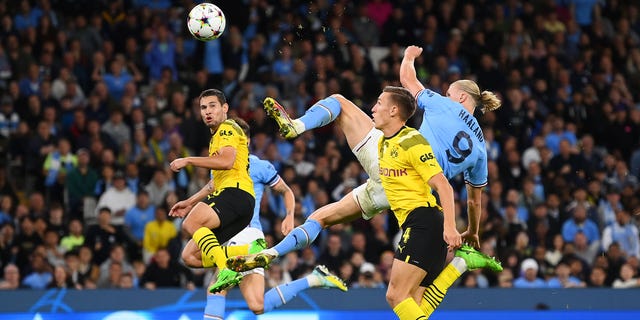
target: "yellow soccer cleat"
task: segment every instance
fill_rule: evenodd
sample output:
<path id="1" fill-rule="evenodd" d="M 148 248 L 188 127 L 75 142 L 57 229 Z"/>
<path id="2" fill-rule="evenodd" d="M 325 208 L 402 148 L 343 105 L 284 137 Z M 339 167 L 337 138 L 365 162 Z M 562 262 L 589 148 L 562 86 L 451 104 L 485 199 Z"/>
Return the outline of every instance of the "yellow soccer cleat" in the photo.
<path id="1" fill-rule="evenodd" d="M 268 97 L 263 101 L 263 105 L 267 115 L 276 121 L 279 127 L 279 131 L 282 136 L 287 139 L 291 139 L 295 138 L 300 135 L 296 130 L 292 120 L 287 113 L 283 106 L 278 103 L 275 99 Z"/>
<path id="2" fill-rule="evenodd" d="M 267 268 L 272 261 L 277 257 L 263 251 L 256 254 L 243 255 L 231 257 L 227 258 L 227 267 L 232 270 L 239 272 L 243 272 L 251 270 L 257 268 Z"/>
<path id="3" fill-rule="evenodd" d="M 311 276 L 315 276 L 319 278 L 321 282 L 321 286 L 319 287 L 326 288 L 336 288 L 346 292 L 348 289 L 345 282 L 340 278 L 330 272 L 326 266 L 322 265 L 317 265 L 314 269 Z"/>

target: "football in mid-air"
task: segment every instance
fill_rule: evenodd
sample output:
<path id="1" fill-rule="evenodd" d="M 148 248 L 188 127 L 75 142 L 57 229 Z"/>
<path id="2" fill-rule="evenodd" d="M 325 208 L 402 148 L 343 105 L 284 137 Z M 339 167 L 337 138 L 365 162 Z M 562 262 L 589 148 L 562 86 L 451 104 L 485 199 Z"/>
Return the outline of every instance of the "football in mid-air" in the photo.
<path id="1" fill-rule="evenodd" d="M 189 13 L 187 20 L 187 26 L 191 34 L 197 39 L 203 41 L 208 41 L 216 39 L 221 36 L 224 31 L 226 23 L 223 11 L 217 6 L 211 3 L 203 3 L 195 6 Z"/>

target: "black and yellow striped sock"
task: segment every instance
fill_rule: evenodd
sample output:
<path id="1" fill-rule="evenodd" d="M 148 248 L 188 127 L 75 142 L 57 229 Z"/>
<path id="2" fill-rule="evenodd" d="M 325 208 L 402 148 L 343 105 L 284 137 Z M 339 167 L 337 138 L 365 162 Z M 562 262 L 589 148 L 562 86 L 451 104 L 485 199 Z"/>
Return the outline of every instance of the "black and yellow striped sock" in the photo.
<path id="1" fill-rule="evenodd" d="M 413 298 L 409 297 L 397 305 L 393 309 L 394 313 L 398 316 L 400 320 L 425 320 L 428 318 L 413 299 Z"/>
<path id="2" fill-rule="evenodd" d="M 424 312 L 427 317 L 431 315 L 443 300 L 447 291 L 460 276 L 461 274 L 452 264 L 448 264 L 438 276 L 433 283 L 426 288 L 419 308 Z"/>
<path id="3" fill-rule="evenodd" d="M 205 227 L 201 227 L 194 233 L 192 237 L 196 244 L 200 249 L 202 253 L 202 259 L 204 267 L 216 265 L 220 269 L 226 268 L 226 258 L 225 254 L 216 237 L 210 229 Z"/>

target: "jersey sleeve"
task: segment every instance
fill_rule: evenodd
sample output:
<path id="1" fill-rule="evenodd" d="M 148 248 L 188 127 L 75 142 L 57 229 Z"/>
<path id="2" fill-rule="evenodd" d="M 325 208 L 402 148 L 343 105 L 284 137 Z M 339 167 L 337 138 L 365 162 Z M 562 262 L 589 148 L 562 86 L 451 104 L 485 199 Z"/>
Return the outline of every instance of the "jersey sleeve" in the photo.
<path id="1" fill-rule="evenodd" d="M 484 158 L 480 158 L 476 161 L 475 165 L 472 166 L 468 169 L 464 171 L 464 179 L 466 183 L 473 187 L 485 187 L 488 183 L 488 168 L 487 164 L 486 153 Z"/>
<path id="2" fill-rule="evenodd" d="M 262 176 L 264 183 L 272 187 L 280 180 L 280 177 L 274 166 L 268 161 L 264 160 L 261 160 L 261 170 Z"/>
<path id="3" fill-rule="evenodd" d="M 426 144 L 418 144 L 411 147 L 408 151 L 408 159 L 411 164 L 416 171 L 422 178 L 426 183 L 434 176 L 439 173 L 443 171 L 438 163 L 436 158 L 430 145 Z"/>
<path id="4" fill-rule="evenodd" d="M 235 148 L 240 144 L 240 138 L 241 134 L 234 126 L 227 122 L 223 122 L 218 129 L 216 133 L 220 142 L 219 145 L 220 148 L 228 146 L 231 146 Z"/>
<path id="5" fill-rule="evenodd" d="M 416 94 L 417 107 L 426 111 L 433 111 L 441 109 L 448 106 L 452 101 L 448 98 L 443 96 L 436 92 L 429 89 L 424 89 Z"/>

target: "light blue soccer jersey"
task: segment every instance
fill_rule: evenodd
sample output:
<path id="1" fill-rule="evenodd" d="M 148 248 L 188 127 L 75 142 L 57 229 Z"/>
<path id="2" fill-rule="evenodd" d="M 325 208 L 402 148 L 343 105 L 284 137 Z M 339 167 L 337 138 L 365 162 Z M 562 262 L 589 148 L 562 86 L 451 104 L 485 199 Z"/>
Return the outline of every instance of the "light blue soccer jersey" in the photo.
<path id="1" fill-rule="evenodd" d="M 423 119 L 419 131 L 429 142 L 446 177 L 450 179 L 463 172 L 465 181 L 475 187 L 481 187 L 486 185 L 488 172 L 487 165 L 487 155 L 483 133 L 475 117 L 466 110 L 461 104 L 428 89 L 424 89 L 416 95 L 417 107 L 424 110 Z"/>
<path id="2" fill-rule="evenodd" d="M 249 157 L 249 162 L 250 166 L 249 173 L 254 184 L 255 200 L 256 198 L 253 216 L 249 226 L 255 228 L 262 230 L 259 214 L 260 208 L 260 204 L 266 185 L 272 187 L 280 181 L 280 177 L 274 166 L 269 161 L 263 160 L 254 155 L 250 154 Z"/>

